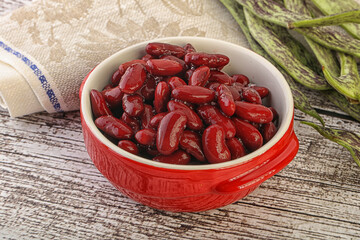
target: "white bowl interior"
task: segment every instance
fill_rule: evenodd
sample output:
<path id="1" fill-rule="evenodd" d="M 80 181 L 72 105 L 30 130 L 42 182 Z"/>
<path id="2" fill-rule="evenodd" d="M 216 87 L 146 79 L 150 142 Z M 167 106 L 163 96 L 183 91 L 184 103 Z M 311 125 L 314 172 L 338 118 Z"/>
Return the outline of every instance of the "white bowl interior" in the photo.
<path id="1" fill-rule="evenodd" d="M 81 97 L 81 102 L 84 119 L 91 131 L 106 145 L 123 156 L 139 162 L 163 168 L 190 170 L 215 169 L 228 167 L 245 162 L 265 152 L 278 141 L 285 133 L 289 127 L 292 120 L 293 112 L 293 98 L 289 87 L 286 81 L 282 75 L 274 66 L 261 56 L 241 46 L 219 40 L 206 38 L 192 37 L 169 37 L 140 43 L 124 49 L 111 56 L 98 65 L 92 72 L 84 85 Z M 148 42 L 164 42 L 181 45 L 191 43 L 197 51 L 202 51 L 210 53 L 218 53 L 227 55 L 230 59 L 230 62 L 223 70 L 229 74 L 244 74 L 249 77 L 250 81 L 259 86 L 267 87 L 270 91 L 268 102 L 279 114 L 279 124 L 277 133 L 269 142 L 259 149 L 241 158 L 223 163 L 198 165 L 178 165 L 155 162 L 130 153 L 119 148 L 106 138 L 95 125 L 91 112 L 90 93 L 91 89 L 96 89 L 100 91 L 109 83 L 113 72 L 117 69 L 120 64 L 134 59 L 141 58 L 145 53 L 144 48 Z"/>

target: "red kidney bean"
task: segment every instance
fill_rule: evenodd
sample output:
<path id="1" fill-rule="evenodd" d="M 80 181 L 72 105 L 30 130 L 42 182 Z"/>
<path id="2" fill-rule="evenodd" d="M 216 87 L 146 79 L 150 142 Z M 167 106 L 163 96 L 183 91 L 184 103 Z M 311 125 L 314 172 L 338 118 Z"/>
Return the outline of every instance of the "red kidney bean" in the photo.
<path id="1" fill-rule="evenodd" d="M 233 121 L 235 125 L 236 129 L 236 136 L 240 138 L 245 147 L 250 151 L 254 151 L 259 148 L 263 145 L 263 138 L 260 132 L 251 124 L 243 120 L 237 118 L 233 118 Z"/>
<path id="2" fill-rule="evenodd" d="M 132 117 L 125 112 L 124 112 L 121 117 L 121 120 L 125 122 L 126 124 L 132 128 L 134 133 L 138 132 L 141 129 L 140 124 L 138 120 L 136 118 Z"/>
<path id="3" fill-rule="evenodd" d="M 140 94 L 143 96 L 146 101 L 152 101 L 154 98 L 155 90 L 156 86 L 156 82 L 154 77 L 152 75 L 148 75 L 147 78 L 147 79 L 143 86 L 140 90 Z"/>
<path id="4" fill-rule="evenodd" d="M 146 62 L 147 60 L 155 58 L 153 56 L 149 54 L 146 54 L 140 59 Z"/>
<path id="5" fill-rule="evenodd" d="M 154 157 L 155 156 L 161 155 L 160 154 L 156 147 L 148 147 L 147 149 L 146 147 L 146 151 L 149 155 Z"/>
<path id="6" fill-rule="evenodd" d="M 243 86 L 247 86 L 250 82 L 248 77 L 242 74 L 234 74 L 236 75 L 232 75 L 233 80 L 238 83 L 242 84 Z"/>
<path id="7" fill-rule="evenodd" d="M 139 154 L 139 150 L 136 144 L 133 142 L 129 140 L 122 140 L 118 142 L 118 147 L 119 147 L 124 150 L 133 154 L 137 155 Z"/>
<path id="8" fill-rule="evenodd" d="M 212 54 L 201 52 L 190 52 L 192 53 L 187 53 L 184 58 L 185 62 L 189 65 L 190 64 L 192 64 L 196 66 L 206 65 L 210 68 L 220 68 L 228 64 L 230 59 L 226 56 L 221 54 Z"/>
<path id="9" fill-rule="evenodd" d="M 119 83 L 119 86 L 122 92 L 130 94 L 135 93 L 137 90 L 141 88 L 144 83 L 146 79 L 146 72 L 144 66 L 141 64 L 132 64 L 134 65 L 129 66 L 122 77 Z"/>
<path id="10" fill-rule="evenodd" d="M 203 124 L 202 121 L 198 115 L 184 103 L 178 102 L 172 100 L 170 101 L 169 101 L 167 105 L 167 109 L 170 111 L 175 111 L 177 110 L 182 112 L 187 118 L 187 126 L 189 129 L 196 130 L 200 130 L 203 128 Z"/>
<path id="11" fill-rule="evenodd" d="M 92 111 L 93 113 L 95 118 L 106 115 L 112 115 L 112 113 L 108 106 L 107 105 L 105 100 L 102 94 L 98 91 L 94 89 L 90 91 L 90 96 Z"/>
<path id="12" fill-rule="evenodd" d="M 188 69 L 185 73 L 185 78 L 188 82 L 191 76 L 195 70 L 195 68 L 192 68 Z"/>
<path id="13" fill-rule="evenodd" d="M 122 100 L 122 106 L 125 112 L 131 116 L 133 117 L 137 117 L 141 115 L 144 110 L 143 98 L 139 95 L 137 94 L 131 95 L 125 94 Z"/>
<path id="14" fill-rule="evenodd" d="M 147 44 L 147 45 L 145 49 L 146 53 L 147 53 L 153 56 L 170 55 L 172 55 L 176 57 L 181 58 L 185 55 L 185 50 L 181 47 L 179 46 L 166 43 L 163 43 L 154 42 Z"/>
<path id="15" fill-rule="evenodd" d="M 169 155 L 159 155 L 153 158 L 154 161 L 164 163 L 181 165 L 185 165 L 189 163 L 191 158 L 190 158 L 189 154 L 182 150 L 178 150 L 173 153 Z"/>
<path id="16" fill-rule="evenodd" d="M 113 74 L 111 80 L 111 84 L 113 87 L 118 85 L 123 74 L 120 74 L 120 70 L 118 68 Z"/>
<path id="17" fill-rule="evenodd" d="M 218 125 L 219 124 L 214 124 L 205 129 L 203 133 L 202 139 L 203 151 L 205 155 L 207 160 L 211 163 L 218 163 L 225 162 L 231 160 L 231 155 L 230 151 L 227 146 L 225 140 L 225 132 L 222 126 Z"/>
<path id="18" fill-rule="evenodd" d="M 265 87 L 257 86 L 251 86 L 251 88 L 255 89 L 257 91 L 261 98 L 266 98 L 264 97 L 268 96 L 269 92 L 269 89 Z"/>
<path id="19" fill-rule="evenodd" d="M 242 99 L 240 94 L 238 90 L 232 86 L 227 86 L 229 90 L 230 90 L 233 97 L 234 101 L 240 101 Z"/>
<path id="20" fill-rule="evenodd" d="M 145 66 L 145 62 L 146 63 L 144 60 L 136 59 L 134 60 L 132 60 L 124 63 L 119 66 L 118 71 L 119 69 L 119 74 L 122 75 L 123 75 L 130 66 L 134 64 L 139 64 L 143 66 Z"/>
<path id="21" fill-rule="evenodd" d="M 171 91 L 171 95 L 173 98 L 192 103 L 196 103 L 198 104 L 211 102 L 215 97 L 215 92 L 211 90 L 204 87 L 199 86 L 195 86 L 183 85 L 185 86 L 180 86 Z"/>
<path id="22" fill-rule="evenodd" d="M 169 113 L 160 121 L 157 132 L 156 145 L 159 152 L 164 155 L 168 155 L 172 153 L 178 149 L 180 138 L 186 126 L 187 119 L 185 115 L 177 111 Z"/>
<path id="23" fill-rule="evenodd" d="M 246 151 L 243 145 L 239 139 L 235 137 L 227 140 L 226 139 L 226 144 L 231 153 L 231 160 L 239 158 L 245 155 L 246 155 Z"/>
<path id="24" fill-rule="evenodd" d="M 107 84 L 103 89 L 103 91 L 113 88 L 113 86 L 110 82 L 110 84 Z"/>
<path id="25" fill-rule="evenodd" d="M 183 72 L 187 70 L 187 66 L 184 60 L 181 59 L 177 57 L 170 55 L 163 55 L 165 56 L 161 56 L 160 59 L 164 59 L 171 60 L 178 62 L 182 67 L 182 71 L 180 72 Z"/>
<path id="26" fill-rule="evenodd" d="M 171 91 L 169 85 L 165 82 L 159 82 L 155 90 L 154 101 L 155 102 L 153 102 L 156 113 L 158 113 L 166 111 L 166 106 L 170 98 Z"/>
<path id="27" fill-rule="evenodd" d="M 217 82 L 208 82 L 208 83 L 205 87 L 216 92 L 217 91 L 217 87 L 221 84 Z"/>
<path id="28" fill-rule="evenodd" d="M 242 90 L 242 96 L 244 101 L 256 104 L 262 104 L 261 96 L 259 94 L 255 89 L 248 87 L 244 87 Z"/>
<path id="29" fill-rule="evenodd" d="M 274 109 L 276 108 L 270 107 L 268 108 L 272 111 L 273 115 L 273 121 L 276 121 L 277 120 L 279 115 L 278 114 L 276 110 Z"/>
<path id="30" fill-rule="evenodd" d="M 233 98 L 233 96 L 231 92 L 227 86 L 223 84 L 220 84 L 217 89 L 218 97 L 217 101 L 218 101 L 220 107 L 224 114 L 228 116 L 232 116 L 235 112 L 235 102 Z"/>
<path id="31" fill-rule="evenodd" d="M 111 109 L 116 108 L 121 105 L 122 101 L 122 98 L 124 94 L 120 89 L 119 86 L 116 86 L 116 87 L 105 90 L 104 90 L 101 92 L 105 100 L 108 104 Z"/>
<path id="32" fill-rule="evenodd" d="M 187 43 L 184 47 L 185 52 L 187 53 L 196 52 L 196 49 L 189 43 Z"/>
<path id="33" fill-rule="evenodd" d="M 150 126 L 150 121 L 153 116 L 154 115 L 152 106 L 147 104 L 144 104 L 144 110 L 140 116 L 141 122 L 142 129 L 143 128 L 149 128 Z"/>
<path id="34" fill-rule="evenodd" d="M 214 82 L 219 82 L 220 84 L 231 85 L 233 83 L 233 79 L 226 73 L 218 70 L 211 70 L 210 74 L 209 81 Z"/>
<path id="35" fill-rule="evenodd" d="M 180 63 L 176 61 L 172 60 L 164 59 L 151 59 L 146 62 L 146 68 L 148 72 L 154 75 L 165 76 L 175 75 L 181 72 L 183 69 Z"/>
<path id="36" fill-rule="evenodd" d="M 176 77 L 171 77 L 168 81 L 169 86 L 170 84 L 171 90 L 172 90 L 179 86 L 186 85 L 187 85 L 184 80 L 181 79 L 181 78 L 174 76 Z"/>
<path id="37" fill-rule="evenodd" d="M 154 128 L 158 128 L 158 126 L 163 117 L 168 113 L 166 112 L 163 112 L 159 113 L 152 117 L 149 124 L 150 126 L 150 127 Z"/>
<path id="38" fill-rule="evenodd" d="M 124 139 L 131 139 L 134 133 L 130 126 L 129 126 L 124 122 L 121 120 L 111 115 L 106 115 L 108 116 L 102 116 L 98 118 L 95 120 L 95 124 L 98 128 L 111 137 L 121 140 Z"/>
<path id="39" fill-rule="evenodd" d="M 210 68 L 206 66 L 200 66 L 194 70 L 188 82 L 189 85 L 198 86 L 205 86 L 209 78 L 210 74 Z"/>
<path id="40" fill-rule="evenodd" d="M 135 134 L 135 138 L 137 141 L 139 143 L 146 146 L 155 146 L 156 142 L 156 134 L 157 134 L 156 130 L 148 128 L 146 128 L 139 131 Z"/>
<path id="41" fill-rule="evenodd" d="M 194 132 L 187 130 L 185 130 L 182 135 L 179 142 L 180 148 L 181 148 L 188 153 L 193 156 L 198 160 L 202 162 L 205 162 L 206 160 L 204 154 L 202 150 L 202 141 L 200 135 Z"/>
<path id="42" fill-rule="evenodd" d="M 227 117 L 222 114 L 219 109 L 214 106 L 210 105 L 201 105 L 197 110 L 197 111 L 199 115 L 207 125 L 217 124 L 223 127 L 224 130 L 226 135 L 226 138 L 231 138 L 235 136 L 236 132 L 235 126 L 234 125 L 230 118 Z"/>
<path id="43" fill-rule="evenodd" d="M 232 87 L 238 91 L 240 93 L 241 93 L 244 87 L 241 83 L 235 82 L 230 86 Z"/>
<path id="44" fill-rule="evenodd" d="M 262 125 L 261 130 L 262 135 L 265 143 L 267 142 L 276 134 L 277 130 L 277 129 L 274 123 L 272 122 L 268 122 L 270 123 L 266 123 Z"/>
<path id="45" fill-rule="evenodd" d="M 262 105 L 239 101 L 235 101 L 236 109 L 235 114 L 239 117 L 246 120 L 257 123 L 264 123 L 271 122 L 273 118 L 273 114 L 271 110 L 268 108 Z"/>

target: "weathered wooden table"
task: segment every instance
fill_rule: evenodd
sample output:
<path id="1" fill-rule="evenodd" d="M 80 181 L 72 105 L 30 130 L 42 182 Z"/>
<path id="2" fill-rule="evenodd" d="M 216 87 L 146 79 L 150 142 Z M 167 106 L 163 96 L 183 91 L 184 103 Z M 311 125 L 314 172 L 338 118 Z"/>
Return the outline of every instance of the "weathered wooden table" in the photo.
<path id="1" fill-rule="evenodd" d="M 360 169 L 355 163 L 346 149 L 323 138 L 313 129 L 298 122 L 302 120 L 316 121 L 296 110 L 295 119 L 295 130 L 300 142 L 300 148 L 296 157 L 286 168 L 264 183 L 248 197 L 228 206 L 215 210 L 197 213 L 174 213 L 155 210 L 134 202 L 120 194 L 98 171 L 91 162 L 84 146 L 81 129 L 79 112 L 52 114 L 41 113 L 14 119 L 10 118 L 6 110 L 0 108 L 0 239 L 167 239 L 360 239 Z M 307 91 L 312 97 L 312 103 L 318 109 L 328 126 L 359 132 L 360 124 L 338 110 L 326 101 Z M 5 1 L 0 1 L 0 9 L 2 13 L 18 6 L 24 1 Z"/>

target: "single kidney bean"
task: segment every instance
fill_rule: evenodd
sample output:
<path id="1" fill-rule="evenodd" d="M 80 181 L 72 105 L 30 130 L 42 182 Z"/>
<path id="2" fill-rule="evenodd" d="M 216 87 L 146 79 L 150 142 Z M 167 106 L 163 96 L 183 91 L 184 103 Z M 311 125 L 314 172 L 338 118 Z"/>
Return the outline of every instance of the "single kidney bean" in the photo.
<path id="1" fill-rule="evenodd" d="M 148 128 L 146 128 L 139 131 L 135 134 L 135 138 L 137 141 L 139 143 L 146 146 L 155 146 L 156 142 L 156 134 L 157 134 L 156 130 Z"/>
<path id="2" fill-rule="evenodd" d="M 262 125 L 261 130 L 262 135 L 265 143 L 267 142 L 276 134 L 277 130 L 277 129 L 274 123 L 272 122 L 268 122 L 270 123 L 266 123 Z"/>
<path id="3" fill-rule="evenodd" d="M 189 155 L 189 154 L 182 150 L 178 150 L 173 153 L 169 155 L 159 155 L 154 157 L 153 160 L 157 162 L 172 164 L 183 165 L 185 165 L 189 163 L 191 158 Z"/>
<path id="4" fill-rule="evenodd" d="M 118 68 L 113 74 L 111 80 L 111 85 L 114 87 L 118 85 L 123 74 L 120 74 L 120 70 Z"/>
<path id="5" fill-rule="evenodd" d="M 191 76 L 195 70 L 195 68 L 192 68 L 188 69 L 185 73 L 185 80 L 188 81 L 189 81 L 189 80 Z"/>
<path id="6" fill-rule="evenodd" d="M 128 67 L 121 79 L 119 83 L 119 86 L 122 92 L 130 94 L 134 93 L 139 89 L 141 88 L 144 83 L 146 79 L 146 74 L 145 67 L 141 64 L 136 63 Z"/>
<path id="7" fill-rule="evenodd" d="M 187 130 L 185 130 L 182 135 L 179 142 L 180 148 L 196 158 L 198 160 L 202 162 L 206 161 L 204 154 L 202 150 L 202 141 L 200 135 L 194 132 Z"/>
<path id="8" fill-rule="evenodd" d="M 221 84 L 217 82 L 208 82 L 208 83 L 205 87 L 216 92 L 217 91 L 217 87 Z"/>
<path id="9" fill-rule="evenodd" d="M 245 155 L 246 155 L 246 151 L 243 145 L 239 139 L 235 137 L 234 138 L 228 139 L 226 140 L 226 144 L 231 153 L 231 160 L 239 158 Z"/>
<path id="10" fill-rule="evenodd" d="M 160 153 L 157 149 L 156 147 L 149 147 L 145 149 L 148 154 L 153 157 L 156 156 L 160 155 Z"/>
<path id="11" fill-rule="evenodd" d="M 185 50 L 181 47 L 179 46 L 166 43 L 163 43 L 154 42 L 147 44 L 147 45 L 145 49 L 146 53 L 147 53 L 153 56 L 158 56 L 156 57 L 163 55 L 172 55 L 176 57 L 181 58 L 185 55 Z"/>
<path id="12" fill-rule="evenodd" d="M 244 87 L 242 90 L 242 96 L 244 101 L 256 104 L 262 104 L 261 97 L 259 93 L 254 89 L 249 87 Z"/>
<path id="13" fill-rule="evenodd" d="M 220 84 L 217 89 L 218 97 L 217 101 L 218 101 L 220 107 L 224 114 L 228 116 L 232 116 L 235 112 L 235 102 L 233 98 L 233 96 L 231 92 L 227 86 L 223 84 Z"/>
<path id="14" fill-rule="evenodd" d="M 277 120 L 279 115 L 278 114 L 276 110 L 274 109 L 276 108 L 270 107 L 268 108 L 272 111 L 273 115 L 273 121 L 276 121 Z"/>
<path id="15" fill-rule="evenodd" d="M 216 70 L 211 70 L 210 74 L 209 81 L 213 82 L 217 82 L 221 84 L 230 85 L 233 83 L 233 79 L 226 73 L 222 71 Z"/>
<path id="16" fill-rule="evenodd" d="M 123 97 L 122 102 L 122 106 L 124 111 L 128 114 L 133 117 L 137 117 L 141 115 L 144 110 L 143 98 L 139 95 L 137 94 L 131 95 L 125 94 Z"/>
<path id="17" fill-rule="evenodd" d="M 209 78 L 210 74 L 210 68 L 206 66 L 200 66 L 194 70 L 188 82 L 189 85 L 198 86 L 205 86 Z"/>
<path id="18" fill-rule="evenodd" d="M 238 91 L 240 93 L 241 93 L 243 89 L 245 86 L 244 87 L 241 83 L 235 82 L 230 86 L 232 87 Z"/>
<path id="19" fill-rule="evenodd" d="M 203 128 L 203 124 L 202 121 L 198 115 L 184 103 L 173 101 L 175 100 L 170 100 L 167 105 L 168 110 L 171 111 L 175 111 L 177 110 L 182 112 L 187 118 L 187 126 L 189 129 L 196 130 L 200 130 Z"/>
<path id="20" fill-rule="evenodd" d="M 192 103 L 196 103 L 198 104 L 211 102 L 215 97 L 215 92 L 211 90 L 204 87 L 199 86 L 195 86 L 185 85 L 184 86 L 180 86 L 171 91 L 171 95 L 173 98 Z"/>
<path id="21" fill-rule="evenodd" d="M 114 86 L 110 83 L 111 84 L 107 84 L 103 89 L 103 91 L 113 88 Z"/>
<path id="22" fill-rule="evenodd" d="M 184 60 L 181 59 L 177 57 L 170 55 L 164 55 L 160 57 L 160 59 L 164 59 L 171 60 L 178 62 L 182 67 L 182 71 L 180 72 L 185 72 L 187 70 L 187 66 Z"/>
<path id="23" fill-rule="evenodd" d="M 188 85 L 185 82 L 185 81 L 178 77 L 174 76 L 175 77 L 171 77 L 168 81 L 169 86 L 170 84 L 171 90 L 172 90 L 179 86 L 186 85 Z"/>
<path id="24" fill-rule="evenodd" d="M 201 52 L 190 52 L 192 53 L 187 53 L 184 58 L 184 59 L 187 65 L 192 64 L 196 66 L 206 65 L 210 68 L 220 68 L 228 64 L 230 59 L 226 56 L 221 54 L 212 54 Z"/>
<path id="25" fill-rule="evenodd" d="M 273 118 L 273 114 L 271 110 L 268 108 L 262 105 L 239 101 L 235 101 L 236 109 L 235 114 L 239 117 L 246 120 L 257 123 L 264 123 L 271 122 Z"/>
<path id="26" fill-rule="evenodd" d="M 251 88 L 255 89 L 259 94 L 261 98 L 266 98 L 264 97 L 268 96 L 269 92 L 269 89 L 265 87 L 257 86 L 251 86 Z"/>
<path id="27" fill-rule="evenodd" d="M 236 136 L 240 138 L 245 147 L 250 151 L 254 151 L 259 148 L 263 145 L 263 138 L 260 132 L 251 124 L 243 120 L 236 118 L 232 119 L 235 125 L 236 129 Z"/>
<path id="28" fill-rule="evenodd" d="M 132 60 L 124 63 L 119 66 L 118 71 L 119 69 L 119 74 L 122 75 L 123 75 L 130 66 L 134 64 L 139 64 L 143 66 L 145 66 L 146 61 L 139 59 L 134 59 L 136 60 Z"/>
<path id="29" fill-rule="evenodd" d="M 149 75 L 148 74 L 147 79 L 143 86 L 140 90 L 140 94 L 143 96 L 146 101 L 152 101 L 154 100 L 154 96 L 155 92 L 156 84 L 155 78 L 151 75 Z"/>
<path id="30" fill-rule="evenodd" d="M 121 140 L 124 139 L 131 139 L 134 133 L 130 126 L 129 126 L 124 122 L 121 120 L 111 115 L 106 115 L 108 116 L 102 116 L 98 118 L 95 120 L 95 124 L 98 128 L 111 137 Z"/>
<path id="31" fill-rule="evenodd" d="M 157 129 L 159 124 L 162 119 L 167 113 L 168 112 L 163 112 L 159 113 L 152 117 L 149 124 L 150 127 Z"/>
<path id="32" fill-rule="evenodd" d="M 242 84 L 244 86 L 248 86 L 248 85 L 250 82 L 248 77 L 242 74 L 234 74 L 236 75 L 232 75 L 233 80 L 238 83 Z"/>
<path id="33" fill-rule="evenodd" d="M 185 115 L 178 111 L 167 113 L 164 117 L 160 122 L 158 128 L 157 132 L 156 145 L 159 152 L 164 155 L 168 155 L 172 153 L 178 149 L 180 138 L 186 126 L 187 119 Z"/>
<path id="34" fill-rule="evenodd" d="M 105 99 L 102 94 L 102 93 L 94 89 L 90 91 L 90 97 L 92 110 L 95 118 L 106 115 L 112 115 L 112 113 L 108 106 L 107 105 Z"/>
<path id="35" fill-rule="evenodd" d="M 187 53 L 196 52 L 196 49 L 189 43 L 187 43 L 184 47 L 185 52 Z"/>
<path id="36" fill-rule="evenodd" d="M 120 140 L 118 143 L 118 147 L 119 147 L 124 150 L 133 154 L 137 155 L 139 154 L 139 150 L 136 144 L 133 142 L 129 140 Z"/>
<path id="37" fill-rule="evenodd" d="M 132 128 L 134 133 L 138 132 L 141 129 L 139 121 L 134 117 L 132 117 L 125 112 L 124 112 L 121 117 L 121 120 L 125 122 L 126 124 Z"/>
<path id="38" fill-rule="evenodd" d="M 234 125 L 230 118 L 227 117 L 223 115 L 217 107 L 210 105 L 203 105 L 199 107 L 198 107 L 197 111 L 199 115 L 207 125 L 216 124 L 222 126 L 228 139 L 234 137 L 236 133 L 236 130 Z"/>
<path id="39" fill-rule="evenodd" d="M 144 104 L 144 110 L 140 116 L 141 124 L 142 128 L 149 128 L 150 126 L 150 121 L 153 116 L 154 115 L 152 106 L 147 104 Z"/>
<path id="40" fill-rule="evenodd" d="M 101 92 L 106 102 L 108 103 L 109 107 L 113 109 L 116 108 L 121 105 L 122 102 L 122 98 L 124 94 L 120 89 L 119 86 L 116 86 L 116 87 L 105 90 L 104 90 Z"/>
<path id="41" fill-rule="evenodd" d="M 233 97 L 234 101 L 240 101 L 242 98 L 238 90 L 232 86 L 227 86 L 229 90 L 230 90 Z"/>
<path id="42" fill-rule="evenodd" d="M 166 106 L 170 98 L 171 91 L 169 85 L 165 82 L 159 82 L 155 90 L 154 101 L 153 103 L 156 113 L 158 113 L 166 111 Z"/>
<path id="43" fill-rule="evenodd" d="M 155 58 L 153 56 L 149 54 L 145 54 L 141 59 L 142 60 L 146 61 L 145 62 L 150 59 L 151 59 Z"/>
<path id="44" fill-rule="evenodd" d="M 175 75 L 179 73 L 183 70 L 183 68 L 179 62 L 173 60 L 163 59 L 151 59 L 146 62 L 146 68 L 148 72 L 154 75 L 165 76 Z"/>
<path id="45" fill-rule="evenodd" d="M 225 140 L 225 132 L 222 126 L 218 125 L 219 124 L 214 124 L 205 129 L 203 133 L 202 140 L 203 150 L 207 160 L 211 163 L 218 163 L 225 162 L 231 160 L 231 155 L 230 151 L 227 146 Z"/>

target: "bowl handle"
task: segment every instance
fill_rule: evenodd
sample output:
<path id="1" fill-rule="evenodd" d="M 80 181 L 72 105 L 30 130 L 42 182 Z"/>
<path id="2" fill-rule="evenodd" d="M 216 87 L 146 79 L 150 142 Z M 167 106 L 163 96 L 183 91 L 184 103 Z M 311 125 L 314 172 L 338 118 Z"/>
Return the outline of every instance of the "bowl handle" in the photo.
<path id="1" fill-rule="evenodd" d="M 271 158 L 264 162 L 262 164 L 239 176 L 232 178 L 221 183 L 215 187 L 215 191 L 222 193 L 233 193 L 241 191 L 246 190 L 260 184 L 269 178 L 277 173 L 281 170 L 292 161 L 295 156 L 297 152 L 299 147 L 299 143 L 297 137 L 293 131 L 289 141 L 289 143 L 283 149 L 279 151 L 281 153 L 273 158 Z"/>

